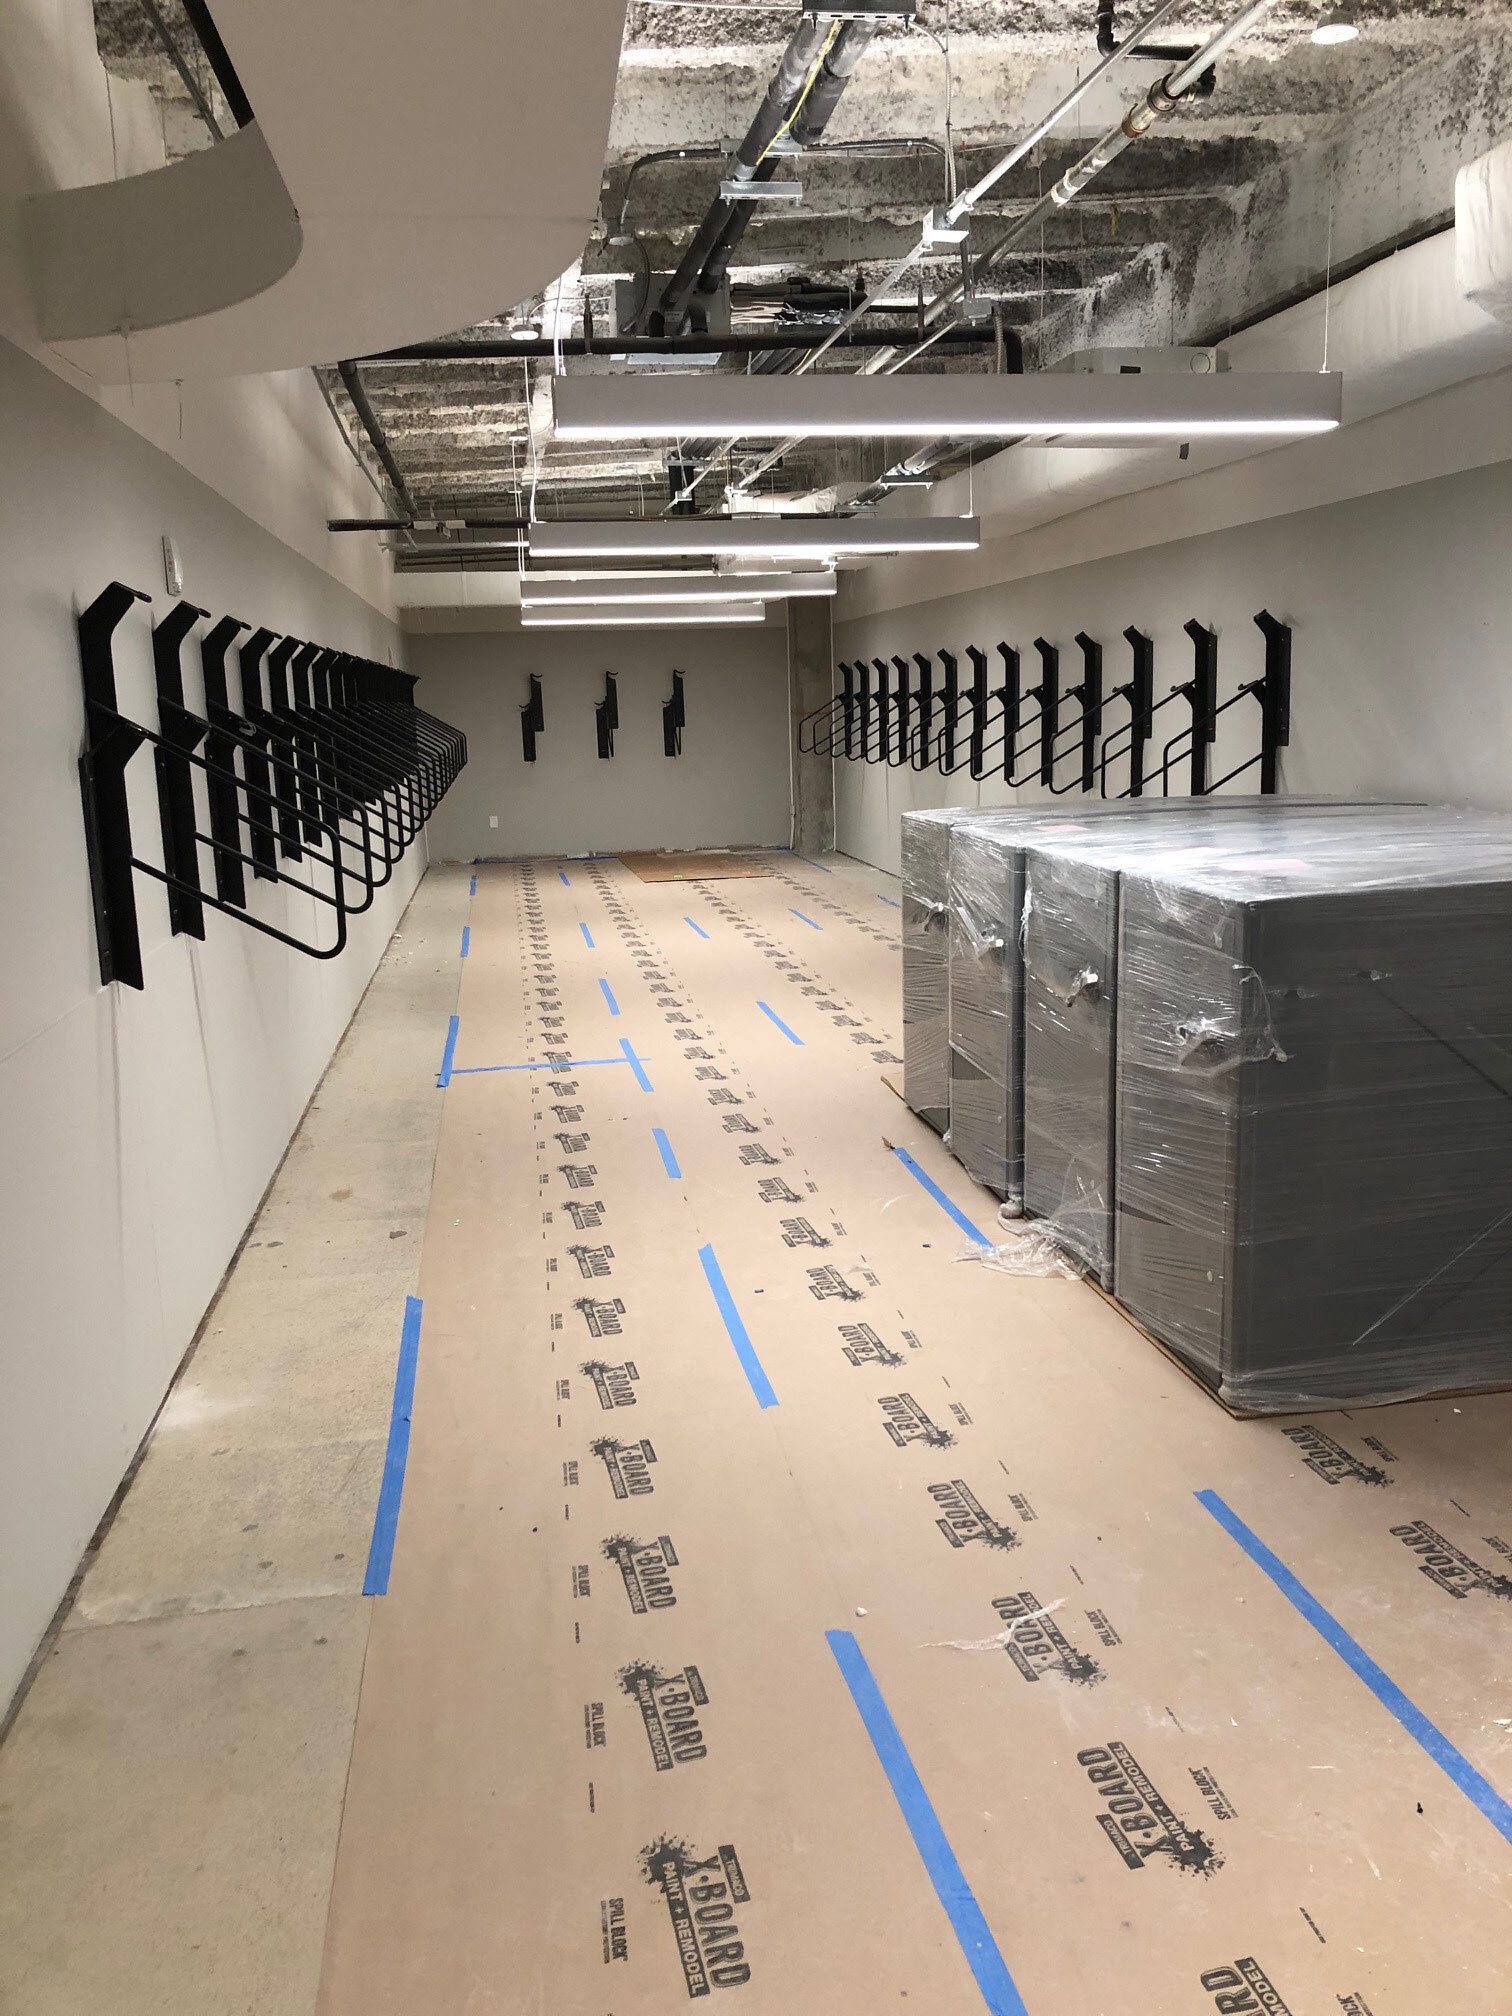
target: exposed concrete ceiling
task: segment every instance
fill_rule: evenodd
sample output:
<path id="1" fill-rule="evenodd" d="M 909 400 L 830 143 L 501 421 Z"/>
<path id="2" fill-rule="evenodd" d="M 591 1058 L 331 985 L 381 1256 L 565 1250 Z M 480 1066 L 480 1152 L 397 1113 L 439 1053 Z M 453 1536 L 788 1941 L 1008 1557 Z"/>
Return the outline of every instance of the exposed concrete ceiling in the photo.
<path id="1" fill-rule="evenodd" d="M 1190 100 L 981 283 L 981 315 L 1020 333 L 1030 369 L 1089 344 L 1208 343 L 1296 291 L 1447 217 L 1457 167 L 1512 131 L 1512 0 L 1358 0 L 1359 40 L 1332 49 L 1311 43 L 1320 0 L 1287 0 L 1221 64 L 1213 95 Z M 921 0 L 916 23 L 882 25 L 864 54 L 817 151 L 781 167 L 804 185 L 800 205 L 759 207 L 729 269 L 736 330 L 826 325 L 916 241 L 921 215 L 946 195 L 949 172 L 964 187 L 1097 61 L 1094 0 Z M 692 6 L 637 0 L 629 8 L 598 223 L 578 263 L 546 297 L 511 305 L 463 337 L 498 340 L 517 327 L 581 337 L 586 313 L 600 339 L 615 331 L 615 286 L 672 270 L 718 187 L 719 159 L 660 160 L 633 164 L 663 149 L 729 146 L 743 135 L 800 14 L 796 4 Z M 663 508 L 669 495 L 663 451 L 550 442 L 546 398 L 550 359 L 364 363 L 361 376 L 413 496 L 427 514 L 516 513 L 534 497 L 542 516 Z M 1136 60 L 1095 90 L 1072 119 L 974 213 L 972 251 L 996 238 L 1167 66 Z M 897 457 L 895 445 L 808 443 L 761 484 L 784 495 L 845 495 Z M 136 0 L 95 0 L 103 50 L 112 64 L 152 73 Z M 1195 0 L 1160 31 L 1160 42 L 1195 42 L 1230 16 L 1239 1 Z M 992 342 L 929 356 L 918 369 L 992 369 Z M 957 255 L 945 252 L 915 269 L 926 298 L 958 273 Z M 915 276 L 877 319 L 895 327 L 915 316 Z M 571 370 L 648 368 L 597 357 L 569 360 Z M 699 491 L 700 508 L 716 508 L 723 485 L 717 476 Z M 835 351 L 822 368 L 855 369 L 856 352 Z M 158 65 L 165 106 L 184 88 Z M 1119 34 L 1133 27 L 1136 9 L 1118 0 Z"/>

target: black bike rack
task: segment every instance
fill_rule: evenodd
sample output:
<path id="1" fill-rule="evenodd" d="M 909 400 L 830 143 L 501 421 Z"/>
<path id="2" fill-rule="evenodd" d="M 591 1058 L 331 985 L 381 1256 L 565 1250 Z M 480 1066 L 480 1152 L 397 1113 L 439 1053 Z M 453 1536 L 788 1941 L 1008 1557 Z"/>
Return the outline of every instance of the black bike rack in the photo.
<path id="1" fill-rule="evenodd" d="M 524 762 L 533 763 L 537 760 L 537 736 L 544 731 L 544 714 L 542 681 L 538 675 L 530 674 L 528 678 L 528 701 L 520 708 L 523 756 Z"/>
<path id="2" fill-rule="evenodd" d="M 619 724 L 616 675 L 611 671 L 605 671 L 605 696 L 594 704 L 598 758 L 605 760 L 612 759 L 614 754 L 614 736 Z"/>
<path id="3" fill-rule="evenodd" d="M 134 877 L 141 873 L 165 886 L 171 931 L 203 940 L 210 908 L 313 958 L 335 958 L 346 944 L 348 919 L 366 910 L 466 761 L 466 737 L 413 705 L 414 678 L 390 668 L 266 629 L 253 630 L 239 648 L 241 710 L 231 706 L 226 654 L 246 623 L 222 616 L 199 641 L 205 711 L 196 714 L 185 695 L 181 647 L 207 611 L 180 600 L 153 626 L 151 639 L 158 717 L 156 729 L 121 714 L 114 665 L 114 633 L 143 593 L 115 581 L 81 613 L 78 622 L 85 705 L 85 745 L 78 764 L 102 983 L 145 985 Z M 256 882 L 282 883 L 334 913 L 331 943 L 310 943 L 248 910 L 247 868 Z M 152 747 L 162 864 L 134 852 L 126 768 L 144 745 Z M 201 874 L 204 850 L 212 861 L 213 890 Z M 209 830 L 200 830 L 200 776 Z M 306 874 L 293 875 L 280 862 L 303 863 Z M 261 676 L 265 653 L 269 673 L 266 705 Z"/>
<path id="4" fill-rule="evenodd" d="M 1279 786 L 1279 752 L 1290 743 L 1292 629 L 1263 609 L 1254 619 L 1265 640 L 1265 670 L 1222 703 L 1218 699 L 1218 639 L 1215 631 L 1194 618 L 1183 627 L 1194 648 L 1193 676 L 1155 699 L 1153 640 L 1133 625 L 1121 633 L 1133 656 L 1130 677 L 1108 689 L 1105 683 L 1103 645 L 1084 630 L 1075 635 L 1083 666 L 1082 679 L 1063 692 L 1080 703 L 1075 718 L 1061 726 L 1060 651 L 1044 636 L 1033 640 L 1042 671 L 1039 683 L 1024 688 L 1018 649 L 999 641 L 1004 684 L 988 688 L 988 653 L 969 645 L 970 682 L 963 694 L 955 655 L 940 649 L 941 682 L 935 685 L 934 656 L 912 653 L 919 679 L 910 694 L 907 657 L 839 664 L 842 691 L 798 722 L 798 746 L 802 752 L 951 775 L 966 767 L 979 783 L 1000 751 L 1002 781 L 1019 785 L 1029 776 L 1057 796 L 1076 790 L 1137 799 L 1155 782 L 1168 795 L 1173 767 L 1184 757 L 1188 762 L 1190 795 L 1207 795 L 1258 765 L 1262 795 L 1273 795 Z M 1260 751 L 1221 777 L 1209 775 L 1218 719 L 1248 697 L 1260 705 Z M 1158 713 L 1177 702 L 1184 702 L 1190 719 L 1163 747 L 1161 762 L 1149 771 L 1145 767 Z M 1075 777 L 1057 786 L 1055 769 L 1075 739 L 1080 759 Z M 1111 763 L 1127 756 L 1130 782 L 1122 792 L 1110 794 L 1108 778 Z M 1125 702 L 1129 718 L 1110 731 L 1105 724 L 1113 701 Z M 1024 718 L 1024 701 L 1034 700 L 1038 717 Z M 1022 731 L 1037 719 L 1037 733 L 1025 744 Z M 964 753 L 958 754 L 962 721 L 966 728 Z"/>
<path id="5" fill-rule="evenodd" d="M 686 724 L 684 677 L 680 671 L 672 670 L 672 695 L 663 705 L 662 712 L 664 744 L 664 754 L 670 758 L 680 756 L 682 748 L 682 732 Z"/>

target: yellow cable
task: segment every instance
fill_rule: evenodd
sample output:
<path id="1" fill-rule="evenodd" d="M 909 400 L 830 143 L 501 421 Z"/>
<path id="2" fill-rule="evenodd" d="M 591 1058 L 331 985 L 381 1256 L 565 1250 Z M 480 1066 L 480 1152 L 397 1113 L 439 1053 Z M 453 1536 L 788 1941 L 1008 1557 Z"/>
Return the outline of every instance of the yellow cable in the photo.
<path id="1" fill-rule="evenodd" d="M 837 20 L 832 26 L 823 48 L 820 52 L 799 96 L 787 118 L 774 134 L 754 165 L 759 167 L 778 140 L 788 132 L 801 111 L 817 80 L 823 65 L 837 37 L 841 23 Z"/>

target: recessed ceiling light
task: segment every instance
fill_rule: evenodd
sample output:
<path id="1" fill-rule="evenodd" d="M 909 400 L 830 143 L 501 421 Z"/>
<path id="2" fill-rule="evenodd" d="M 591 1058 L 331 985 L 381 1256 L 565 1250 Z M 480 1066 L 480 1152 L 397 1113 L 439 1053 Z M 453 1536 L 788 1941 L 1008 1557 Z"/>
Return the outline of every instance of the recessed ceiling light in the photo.
<path id="1" fill-rule="evenodd" d="M 1328 46 L 1346 43 L 1358 38 L 1359 30 L 1352 5 L 1335 5 L 1329 7 L 1313 31 L 1311 39 L 1317 45 Z"/>
<path id="2" fill-rule="evenodd" d="M 529 550 L 533 560 L 557 561 L 576 558 L 670 558 L 710 554 L 792 559 L 842 555 L 886 555 L 901 552 L 975 550 L 980 544 L 980 523 L 976 518 L 878 516 L 866 519 L 819 516 L 800 519 L 746 519 L 683 517 L 661 520 L 546 521 L 529 528 Z"/>
<path id="3" fill-rule="evenodd" d="M 1288 437 L 1327 431 L 1340 425 L 1342 381 L 1336 372 L 1226 372 L 1208 377 L 1040 373 L 1024 375 L 756 376 L 720 371 L 675 380 L 651 376 L 558 377 L 552 381 L 554 432 L 563 440 L 860 438 L 987 439 L 1102 437 L 1187 440 L 1198 437 Z"/>

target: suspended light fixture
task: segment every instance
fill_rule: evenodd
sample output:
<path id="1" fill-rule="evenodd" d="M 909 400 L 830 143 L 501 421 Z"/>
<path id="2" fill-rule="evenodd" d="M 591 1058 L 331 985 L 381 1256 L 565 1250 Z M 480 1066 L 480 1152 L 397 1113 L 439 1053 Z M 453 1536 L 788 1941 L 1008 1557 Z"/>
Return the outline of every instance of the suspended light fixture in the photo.
<path id="1" fill-rule="evenodd" d="M 522 606 L 521 623 L 523 628 L 560 627 L 690 626 L 711 627 L 732 624 L 761 624 L 766 610 L 761 602 L 710 602 L 699 604 L 669 602 L 657 604 L 617 605 L 598 607 L 578 605 Z"/>
<path id="2" fill-rule="evenodd" d="M 1313 31 L 1311 39 L 1314 44 L 1325 46 L 1339 45 L 1357 39 L 1359 30 L 1353 6 L 1340 4 L 1328 7 Z"/>
<path id="3" fill-rule="evenodd" d="M 837 584 L 833 572 L 817 571 L 801 574 L 734 574 L 723 577 L 707 575 L 683 579 L 653 573 L 637 578 L 561 578 L 523 573 L 520 582 L 521 604 L 523 608 L 562 605 L 633 605 L 643 603 L 743 602 L 804 596 L 835 596 Z"/>
<path id="4" fill-rule="evenodd" d="M 551 562 L 579 558 L 662 558 L 704 555 L 799 559 L 845 555 L 886 555 L 903 552 L 975 550 L 981 542 L 978 518 L 879 517 L 871 518 L 824 517 L 741 519 L 686 517 L 658 520 L 543 522 L 531 526 L 528 535 L 531 560 Z"/>
<path id="5" fill-rule="evenodd" d="M 1174 439 L 1303 436 L 1333 429 L 1340 423 L 1342 382 L 1339 374 L 1231 372 L 1204 377 L 1156 373 L 892 376 L 761 376 L 712 372 L 693 377 L 558 377 L 552 381 L 555 435 L 573 441 L 727 438 L 757 439 L 906 437 L 916 439 L 1024 438 Z"/>

